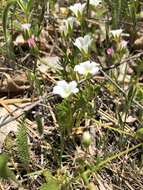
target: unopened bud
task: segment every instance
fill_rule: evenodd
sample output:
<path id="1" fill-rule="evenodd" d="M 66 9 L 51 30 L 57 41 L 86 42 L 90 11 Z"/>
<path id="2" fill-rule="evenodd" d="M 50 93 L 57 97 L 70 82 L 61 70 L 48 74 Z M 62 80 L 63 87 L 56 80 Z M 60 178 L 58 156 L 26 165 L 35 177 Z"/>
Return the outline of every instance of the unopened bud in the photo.
<path id="1" fill-rule="evenodd" d="M 89 131 L 85 131 L 83 134 L 82 138 L 82 142 L 85 147 L 89 147 L 92 141 L 91 134 L 90 135 Z"/>
<path id="2" fill-rule="evenodd" d="M 88 189 L 91 190 L 95 190 L 96 188 L 96 187 L 92 181 L 90 184 L 89 182 Z"/>

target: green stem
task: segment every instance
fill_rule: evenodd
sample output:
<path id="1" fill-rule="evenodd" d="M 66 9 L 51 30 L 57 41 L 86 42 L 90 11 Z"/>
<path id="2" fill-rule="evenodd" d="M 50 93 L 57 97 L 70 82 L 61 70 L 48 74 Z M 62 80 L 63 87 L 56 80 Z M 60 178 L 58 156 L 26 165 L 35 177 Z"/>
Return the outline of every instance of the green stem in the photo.
<path id="1" fill-rule="evenodd" d="M 87 18 L 89 18 L 89 0 L 87 0 L 87 5 L 86 3 L 87 10 L 86 8 L 87 14 Z"/>
<path id="2" fill-rule="evenodd" d="M 132 135 L 132 131 L 130 132 L 123 131 L 117 128 L 115 128 L 105 124 L 103 124 L 99 122 L 94 119 L 92 119 L 95 123 L 100 125 L 101 127 L 106 128 L 110 130 L 112 130 L 119 133 L 120 134 L 126 135 L 131 137 L 134 138 L 135 138 L 135 134 L 133 133 Z"/>
<path id="3" fill-rule="evenodd" d="M 70 102 L 68 99 L 68 103 L 69 115 L 69 125 L 67 125 L 67 131 L 69 137 L 73 126 L 73 118 L 71 106 Z"/>
<path id="4" fill-rule="evenodd" d="M 136 148 L 140 148 L 138 147 L 143 146 L 143 144 L 141 143 L 138 144 L 128 149 L 126 149 L 126 150 L 116 154 L 113 156 L 109 157 L 105 160 L 101 161 L 98 165 L 95 165 L 95 166 L 91 168 L 84 172 L 86 172 L 86 175 L 88 175 L 92 172 L 96 172 L 102 167 L 113 160 L 122 156 L 129 153 L 130 152 L 136 149 Z M 73 179 L 76 180 L 80 179 L 81 176 L 80 175 L 75 178 Z"/>
<path id="5" fill-rule="evenodd" d="M 125 151 L 120 152 L 112 156 L 107 158 L 107 159 L 100 162 L 94 169 L 94 171 L 96 167 L 98 169 L 102 167 L 113 160 L 122 156 L 129 153 L 130 152 L 143 145 L 142 143 L 140 143 L 130 148 L 125 150 Z"/>

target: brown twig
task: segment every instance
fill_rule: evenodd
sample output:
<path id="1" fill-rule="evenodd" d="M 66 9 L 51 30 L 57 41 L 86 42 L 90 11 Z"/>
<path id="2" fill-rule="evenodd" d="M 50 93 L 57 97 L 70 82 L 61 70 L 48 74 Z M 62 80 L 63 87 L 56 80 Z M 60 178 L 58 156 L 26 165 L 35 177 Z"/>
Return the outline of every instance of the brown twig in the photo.
<path id="1" fill-rule="evenodd" d="M 137 59 L 138 58 L 142 55 L 143 55 L 143 52 L 139 52 L 138 54 L 131 56 L 122 61 L 111 66 L 106 68 L 103 68 L 104 71 L 107 71 L 118 67 L 123 64 L 132 60 L 132 61 Z"/>
<path id="2" fill-rule="evenodd" d="M 46 98 L 44 97 L 49 98 L 53 96 L 52 94 L 46 95 L 48 94 L 44 95 L 38 100 L 33 103 L 32 103 L 29 105 L 25 106 L 21 108 L 18 108 L 22 110 L 23 111 L 15 116 L 11 117 L 10 118 L 6 116 L 5 120 L 4 118 L 3 120 L 1 124 L 0 122 L 0 127 L 1 127 L 19 118 L 20 117 L 26 112 L 32 109 L 36 106 L 40 104 L 40 103 Z M 12 114 L 14 114 L 17 110 L 17 109 L 13 111 Z"/>

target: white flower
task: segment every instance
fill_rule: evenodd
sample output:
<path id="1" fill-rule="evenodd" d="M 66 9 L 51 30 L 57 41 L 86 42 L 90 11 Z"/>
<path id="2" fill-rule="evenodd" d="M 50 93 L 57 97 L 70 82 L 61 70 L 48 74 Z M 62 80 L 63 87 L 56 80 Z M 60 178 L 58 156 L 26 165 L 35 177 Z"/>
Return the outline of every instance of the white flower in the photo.
<path id="1" fill-rule="evenodd" d="M 60 95 L 62 98 L 66 98 L 72 94 L 73 92 L 74 94 L 78 92 L 79 90 L 77 87 L 77 83 L 78 82 L 74 81 L 69 82 L 69 83 L 64 80 L 60 81 L 58 81 L 57 84 L 53 89 L 53 93 L 56 94 Z"/>
<path id="2" fill-rule="evenodd" d="M 39 64 L 37 68 L 41 73 L 46 73 L 48 70 L 48 66 L 44 64 Z"/>
<path id="3" fill-rule="evenodd" d="M 122 34 L 123 30 L 122 29 L 119 29 L 115 30 L 111 30 L 110 32 L 114 38 L 119 38 Z"/>
<path id="4" fill-rule="evenodd" d="M 59 27 L 62 34 L 66 37 L 68 34 L 68 29 L 64 23 L 62 23 L 60 27 Z"/>
<path id="5" fill-rule="evenodd" d="M 74 21 L 75 23 L 75 18 L 74 17 L 70 17 L 64 21 L 67 28 L 73 29 Z"/>
<path id="6" fill-rule="evenodd" d="M 102 1 L 103 0 L 90 0 L 89 3 L 90 4 L 94 6 L 98 6 Z"/>
<path id="7" fill-rule="evenodd" d="M 99 69 L 99 66 L 96 62 L 86 61 L 84 62 L 83 62 L 78 65 L 77 65 L 74 67 L 74 71 L 78 72 L 79 74 L 86 75 L 90 74 L 94 75 L 98 73 Z"/>
<path id="8" fill-rule="evenodd" d="M 73 17 L 69 17 L 68 19 L 64 20 L 62 25 L 60 27 L 61 32 L 63 32 L 66 37 L 73 29 L 73 27 L 75 20 L 75 18 Z"/>
<path id="9" fill-rule="evenodd" d="M 86 3 L 82 4 L 81 3 L 77 3 L 75 4 L 70 6 L 69 9 L 74 13 L 76 17 L 78 17 L 82 16 L 84 10 L 86 5 Z"/>
<path id="10" fill-rule="evenodd" d="M 78 47 L 78 49 L 82 52 L 86 54 L 88 54 L 88 50 L 92 43 L 92 39 L 90 35 L 85 35 L 87 36 L 77 38 L 75 41 L 74 45 L 77 47 Z"/>
<path id="11" fill-rule="evenodd" d="M 31 25 L 30 23 L 24 23 L 26 24 L 22 24 L 21 27 L 23 30 L 30 30 L 28 29 L 32 26 Z"/>

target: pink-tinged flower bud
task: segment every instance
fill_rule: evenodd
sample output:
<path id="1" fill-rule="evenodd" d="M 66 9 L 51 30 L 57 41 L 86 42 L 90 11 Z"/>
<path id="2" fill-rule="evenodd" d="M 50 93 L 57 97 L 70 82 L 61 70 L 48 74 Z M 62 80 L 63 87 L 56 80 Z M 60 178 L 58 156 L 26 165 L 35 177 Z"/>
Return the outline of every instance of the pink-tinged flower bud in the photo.
<path id="1" fill-rule="evenodd" d="M 24 23 L 26 24 L 22 24 L 21 27 L 23 30 L 30 30 L 28 29 L 32 26 L 31 25 L 30 23 Z"/>
<path id="2" fill-rule="evenodd" d="M 128 41 L 124 40 L 122 40 L 120 44 L 121 48 L 122 49 L 127 47 Z"/>
<path id="3" fill-rule="evenodd" d="M 31 47 L 35 47 L 36 45 L 35 39 L 33 35 L 32 37 L 30 37 L 27 41 L 27 42 L 30 48 Z"/>
<path id="4" fill-rule="evenodd" d="M 106 51 L 107 55 L 108 55 L 112 56 L 114 53 L 114 49 L 112 48 L 108 48 Z"/>

